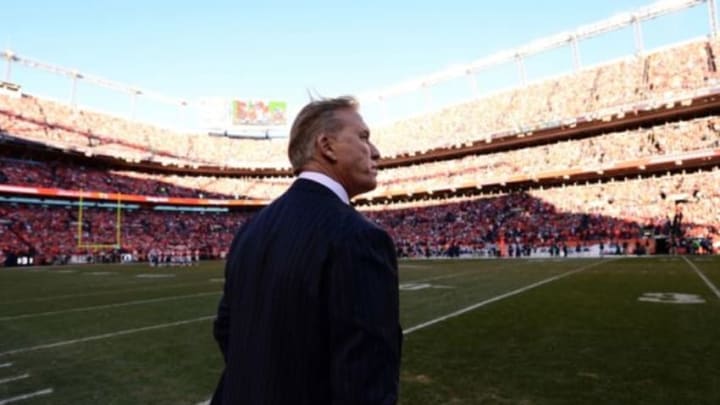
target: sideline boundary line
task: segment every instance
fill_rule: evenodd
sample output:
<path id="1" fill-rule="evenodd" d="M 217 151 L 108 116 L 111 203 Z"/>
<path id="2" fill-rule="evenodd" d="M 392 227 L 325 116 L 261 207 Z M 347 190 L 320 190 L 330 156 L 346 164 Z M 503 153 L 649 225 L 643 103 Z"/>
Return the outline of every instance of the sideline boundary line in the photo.
<path id="1" fill-rule="evenodd" d="M 186 320 L 167 323 L 138 328 L 124 330 L 92 336 L 64 341 L 15 349 L 3 352 L 0 352 L 0 357 L 15 354 L 29 352 L 44 349 L 54 348 L 64 346 L 91 341 L 99 340 L 113 337 L 160 329 L 198 322 L 214 319 L 217 315 L 210 315 Z"/>
<path id="2" fill-rule="evenodd" d="M 0 405 L 4 405 L 9 403 L 31 398 L 42 395 L 47 395 L 53 393 L 53 388 L 49 388 L 38 391 L 9 398 L 4 399 L 0 399 Z"/>
<path id="3" fill-rule="evenodd" d="M 682 257 L 685 261 L 698 275 L 720 300 L 720 291 L 706 276 L 698 267 L 683 255 Z"/>
<path id="4" fill-rule="evenodd" d="M 169 301 L 197 297 L 222 294 L 222 291 L 217 291 L 213 292 L 208 292 L 176 296 L 164 297 L 142 300 L 100 305 L 62 310 L 24 314 L 10 316 L 0 317 L 0 322 L 5 321 L 29 318 L 67 313 L 89 311 L 99 309 L 115 308 L 119 307 Z"/>
<path id="5" fill-rule="evenodd" d="M 408 335 L 416 331 L 446 320 L 458 316 L 494 302 L 519 294 L 546 284 L 600 265 L 613 260 L 603 260 L 560 274 L 553 276 L 520 288 L 482 301 L 440 317 L 431 320 L 411 327 L 403 330 L 403 335 Z"/>

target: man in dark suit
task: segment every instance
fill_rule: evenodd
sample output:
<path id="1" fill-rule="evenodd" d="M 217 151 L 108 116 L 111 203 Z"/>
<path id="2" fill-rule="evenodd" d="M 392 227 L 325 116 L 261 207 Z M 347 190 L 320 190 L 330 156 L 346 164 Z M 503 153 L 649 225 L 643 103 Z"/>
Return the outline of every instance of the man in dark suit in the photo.
<path id="1" fill-rule="evenodd" d="M 351 197 L 375 189 L 379 152 L 370 141 L 368 128 L 357 111 L 357 102 L 349 97 L 312 101 L 300 111 L 291 129 L 288 154 L 297 179 L 283 195 L 262 210 L 239 230 L 232 243 L 225 271 L 226 282 L 214 326 L 214 334 L 225 361 L 225 367 L 211 404 L 393 404 L 397 402 L 402 335 L 398 317 L 398 279 L 394 244 L 386 232 L 367 220 L 349 204 Z"/>

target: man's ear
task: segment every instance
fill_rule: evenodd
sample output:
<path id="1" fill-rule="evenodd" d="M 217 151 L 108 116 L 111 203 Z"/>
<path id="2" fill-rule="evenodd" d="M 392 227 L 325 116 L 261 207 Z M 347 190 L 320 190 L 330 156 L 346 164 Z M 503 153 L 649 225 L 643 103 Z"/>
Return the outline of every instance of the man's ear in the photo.
<path id="1" fill-rule="evenodd" d="M 316 140 L 316 147 L 322 157 L 332 162 L 338 161 L 334 149 L 334 140 L 332 136 L 329 136 L 325 133 L 321 133 Z"/>

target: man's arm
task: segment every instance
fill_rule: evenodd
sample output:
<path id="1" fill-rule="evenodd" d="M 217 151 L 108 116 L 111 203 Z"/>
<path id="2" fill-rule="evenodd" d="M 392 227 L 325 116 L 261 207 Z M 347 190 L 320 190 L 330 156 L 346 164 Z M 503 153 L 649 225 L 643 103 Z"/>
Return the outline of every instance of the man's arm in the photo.
<path id="1" fill-rule="evenodd" d="M 236 234 L 228 252 L 224 275 L 225 279 L 223 291 L 223 295 L 219 301 L 217 316 L 213 324 L 213 334 L 225 361 L 227 361 L 227 349 L 229 334 L 231 310 L 230 308 L 231 294 L 231 273 L 237 265 L 237 259 L 240 253 L 236 251 L 242 234 L 247 225 L 247 222 Z"/>
<path id="2" fill-rule="evenodd" d="M 226 262 L 224 290 L 218 306 L 217 316 L 213 324 L 213 335 L 219 347 L 225 361 L 227 361 L 227 346 L 229 334 L 230 320 L 230 310 L 228 292 L 228 272 L 230 261 Z"/>
<path id="3" fill-rule="evenodd" d="M 378 228 L 369 228 L 361 231 L 338 243 L 329 272 L 329 300 L 331 359 L 332 365 L 331 374 L 333 403 L 352 404 L 395 404 L 397 400 L 402 333 L 399 324 L 398 308 L 399 304 L 398 293 L 397 263 L 393 243 L 387 233 Z"/>
<path id="4" fill-rule="evenodd" d="M 229 333 L 229 319 L 230 321 L 229 307 L 226 301 L 225 294 L 223 294 L 219 303 L 217 315 L 213 325 L 213 334 L 225 361 L 227 361 L 227 345 Z"/>

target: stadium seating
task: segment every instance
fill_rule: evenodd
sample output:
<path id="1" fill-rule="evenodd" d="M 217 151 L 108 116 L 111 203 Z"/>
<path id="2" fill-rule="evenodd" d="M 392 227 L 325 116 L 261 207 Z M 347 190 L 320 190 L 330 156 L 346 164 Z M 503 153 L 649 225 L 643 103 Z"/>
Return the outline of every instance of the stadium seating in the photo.
<path id="1" fill-rule="evenodd" d="M 114 250 L 108 246 L 117 243 L 117 221 L 115 209 L 109 208 L 83 208 L 81 215 L 78 207 L 68 207 L 25 205 L 0 206 L 0 218 L 6 224 L 0 224 L 1 243 L 0 248 L 3 252 L 14 252 L 17 256 L 28 255 L 35 256 L 37 264 L 63 262 L 70 255 Z M 234 233 L 249 215 L 242 213 L 214 213 L 164 212 L 147 209 L 123 212 L 120 228 L 123 252 L 133 252 L 135 256 L 143 260 L 151 249 L 170 250 L 177 245 L 200 250 L 205 258 L 219 258 L 228 249 Z M 79 230 L 78 224 L 82 214 L 82 225 Z"/>
<path id="2" fill-rule="evenodd" d="M 447 200 L 435 200 L 409 206 L 393 205 L 361 207 L 367 215 L 390 232 L 403 253 L 409 255 L 425 255 L 426 249 L 433 254 L 445 254 L 450 246 L 460 246 L 462 251 L 476 252 L 504 241 L 534 248 L 560 243 L 575 247 L 582 244 L 641 239 L 647 231 L 651 235 L 667 235 L 666 226 L 680 203 L 684 216 L 684 231 L 687 237 L 702 237 L 720 241 L 720 188 L 707 186 L 720 184 L 720 168 L 693 173 L 541 189 L 496 196 L 454 198 Z M 116 212 L 112 209 L 83 209 L 82 241 L 78 240 L 78 208 L 48 207 L 26 205 L 0 206 L 0 220 L 8 224 L 0 225 L 4 251 L 26 252 L 31 249 L 37 253 L 39 261 L 52 262 L 59 256 L 90 250 L 77 244 L 113 244 L 116 240 Z M 121 235 L 123 249 L 143 258 L 151 248 L 165 249 L 169 246 L 183 245 L 219 256 L 228 247 L 234 232 L 250 214 L 237 212 L 204 214 L 155 211 L 151 209 L 139 209 L 125 212 L 122 218 Z"/>
<path id="3" fill-rule="evenodd" d="M 426 246 L 432 252 L 444 252 L 449 244 L 459 244 L 463 250 L 470 251 L 497 244 L 502 240 L 536 247 L 561 242 L 573 245 L 642 238 L 648 228 L 651 235 L 667 235 L 666 223 L 673 217 L 678 203 L 683 211 L 685 224 L 683 229 L 688 237 L 705 237 L 720 242 L 720 188 L 711 186 L 720 184 L 720 169 L 716 168 L 710 171 L 592 184 L 580 184 L 566 187 L 538 188 L 525 193 L 516 193 L 495 197 L 477 198 L 459 197 L 425 202 L 425 206 L 408 207 L 385 205 L 380 209 L 369 207 L 368 215 L 387 229 L 401 248 L 408 254 L 424 254 Z"/>
<path id="4" fill-rule="evenodd" d="M 603 179 L 552 187 L 535 186 L 523 192 L 509 189 L 497 194 L 458 193 L 450 197 L 433 197 L 431 192 L 490 182 L 501 183 L 513 176 L 536 178 L 545 173 L 567 170 L 598 171 L 604 165 L 720 149 L 720 124 L 715 116 L 674 121 L 583 138 L 554 141 L 540 145 L 384 169 L 379 173 L 377 190 L 368 194 L 360 209 L 391 233 L 402 255 L 417 256 L 496 251 L 507 255 L 506 245 L 521 246 L 526 254 L 538 248 L 583 246 L 592 243 L 636 243 L 649 235 L 669 235 L 672 216 L 680 209 L 683 214 L 682 235 L 720 241 L 720 170 L 718 165 L 658 175 L 635 175 L 622 179 Z M 580 117 L 608 121 L 643 102 L 649 108 L 664 108 L 668 100 L 682 99 L 719 84 L 714 55 L 720 51 L 720 42 L 702 40 L 582 70 L 570 75 L 543 81 L 400 121 L 386 128 L 373 128 L 373 138 L 386 157 L 493 141 L 507 135 L 556 126 L 561 121 Z M 287 168 L 286 140 L 244 140 L 200 134 L 185 134 L 18 93 L 0 93 L 0 133 L 91 156 L 104 155 L 119 156 L 131 163 L 147 159 L 164 165 L 257 168 Z M 39 263 L 63 262 L 69 255 L 92 252 L 94 245 L 111 245 L 122 239 L 122 249 L 143 259 L 151 249 L 165 250 L 179 245 L 202 250 L 205 257 L 222 257 L 235 231 L 253 212 L 203 213 L 158 211 L 151 205 L 123 212 L 120 227 L 113 208 L 85 208 L 82 219 L 77 207 L 0 202 L 0 263 L 6 254 L 34 255 Z M 294 180 L 290 177 L 232 176 L 221 173 L 181 175 L 81 164 L 64 157 L 57 160 L 0 153 L 0 184 L 163 197 L 232 199 L 277 197 Z M 376 197 L 407 195 L 420 192 L 424 196 L 397 203 L 377 202 Z"/>
<path id="5" fill-rule="evenodd" d="M 402 120 L 384 128 L 373 128 L 373 138 L 384 156 L 390 157 L 442 148 L 459 147 L 478 140 L 493 139 L 508 134 L 555 126 L 561 121 L 580 117 L 602 119 L 624 112 L 640 102 L 659 107 L 668 99 L 688 96 L 701 89 L 718 85 L 718 76 L 714 56 L 720 52 L 718 42 L 703 40 L 688 43 L 651 53 L 584 69 L 572 74 L 489 95 L 477 100 L 448 107 L 436 112 Z M 78 109 L 54 101 L 27 96 L 0 94 L 0 131 L 64 148 L 95 154 L 119 156 L 129 161 L 149 160 L 161 163 L 187 166 L 202 165 L 249 168 L 263 167 L 287 168 L 286 143 L 278 139 L 256 140 L 180 133 L 101 113 Z"/>
<path id="6" fill-rule="evenodd" d="M 368 196 L 375 196 L 458 187 L 468 183 L 498 181 L 514 175 L 534 176 L 544 171 L 575 169 L 591 170 L 604 164 L 628 161 L 645 157 L 671 155 L 676 153 L 720 148 L 720 124 L 715 116 L 660 125 L 649 128 L 607 134 L 585 139 L 561 141 L 545 145 L 491 154 L 468 156 L 458 159 L 387 169 L 380 172 L 378 189 Z M 200 198 L 234 198 L 249 197 L 267 199 L 276 198 L 292 181 L 290 177 L 266 178 L 166 175 L 127 170 L 104 170 L 58 162 L 39 162 L 0 159 L 0 172 L 4 173 L 7 184 L 44 186 L 71 190 L 75 189 L 143 195 Z"/>

